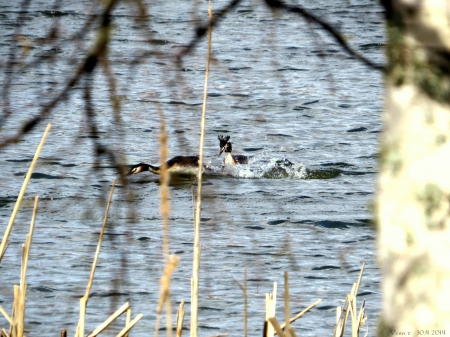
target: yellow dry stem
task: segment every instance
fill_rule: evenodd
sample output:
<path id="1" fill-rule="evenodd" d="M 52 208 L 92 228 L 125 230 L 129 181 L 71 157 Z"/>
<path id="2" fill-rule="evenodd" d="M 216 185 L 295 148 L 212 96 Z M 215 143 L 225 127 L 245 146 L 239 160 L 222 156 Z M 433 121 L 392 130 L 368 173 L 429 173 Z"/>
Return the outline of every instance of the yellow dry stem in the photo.
<path id="1" fill-rule="evenodd" d="M 31 163 L 28 171 L 23 183 L 21 190 L 17 199 L 10 219 L 0 245 L 0 263 L 6 250 L 6 246 L 8 239 L 10 233 L 17 214 L 20 207 L 21 202 L 26 191 L 27 186 L 37 162 L 40 153 L 42 149 L 48 134 L 51 128 L 51 123 L 49 123 L 44 133 L 40 143 L 36 151 L 33 159 Z"/>

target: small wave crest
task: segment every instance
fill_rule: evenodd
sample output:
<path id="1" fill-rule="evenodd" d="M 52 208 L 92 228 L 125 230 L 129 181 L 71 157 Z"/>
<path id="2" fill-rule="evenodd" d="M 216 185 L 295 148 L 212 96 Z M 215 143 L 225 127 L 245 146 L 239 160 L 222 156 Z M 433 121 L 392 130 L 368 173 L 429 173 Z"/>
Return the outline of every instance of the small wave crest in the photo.
<path id="1" fill-rule="evenodd" d="M 256 179 L 260 178 L 271 179 L 305 179 L 306 173 L 304 165 L 300 163 L 293 163 L 285 158 L 273 157 L 269 157 L 263 154 L 262 154 L 254 158 L 250 158 L 249 163 L 244 165 L 225 165 L 218 167 L 213 167 L 213 175 L 231 176 L 239 178 Z"/>
<path id="2" fill-rule="evenodd" d="M 302 179 L 306 180 L 315 179 L 333 179 L 341 176 L 344 172 L 341 167 L 352 166 L 345 163 L 337 163 L 317 165 L 312 168 L 307 168 L 303 163 L 294 163 L 287 159 L 282 157 L 276 157 L 264 152 L 254 157 L 250 158 L 249 163 L 242 165 L 231 165 L 211 166 L 210 175 L 221 176 L 230 176 L 238 178 L 256 179 L 260 178 L 267 179 Z"/>

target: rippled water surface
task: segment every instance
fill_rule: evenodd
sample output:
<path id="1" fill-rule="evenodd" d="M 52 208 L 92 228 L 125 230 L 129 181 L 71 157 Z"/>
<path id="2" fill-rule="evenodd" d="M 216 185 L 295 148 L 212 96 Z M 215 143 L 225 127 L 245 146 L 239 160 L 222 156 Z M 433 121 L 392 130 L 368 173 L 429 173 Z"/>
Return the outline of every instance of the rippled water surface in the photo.
<path id="1" fill-rule="evenodd" d="M 370 336 L 374 336 L 381 303 L 380 274 L 376 264 L 375 235 L 370 207 L 374 197 L 377 162 L 377 144 L 381 129 L 382 76 L 345 53 L 322 29 L 288 12 L 273 13 L 261 3 L 245 1 L 214 30 L 206 126 L 205 161 L 214 169 L 204 175 L 201 233 L 202 245 L 199 336 L 230 332 L 234 336 L 243 335 L 243 295 L 239 286 L 247 269 L 249 336 L 261 336 L 264 318 L 265 293 L 271 292 L 274 280 L 279 283 L 277 318 L 283 320 L 283 272 L 289 271 L 292 312 L 298 312 L 321 297 L 324 301 L 293 325 L 299 336 L 332 336 L 336 306 L 341 305 L 356 279 L 363 259 L 367 263 L 357 301 L 365 300 Z M 19 282 L 21 246 L 27 233 L 35 194 L 41 197 L 29 262 L 26 319 L 27 336 L 56 335 L 65 327 L 72 336 L 78 322 L 79 298 L 84 294 L 103 218 L 106 200 L 116 172 L 108 159 L 95 164 L 92 141 L 111 147 L 126 164 L 159 163 L 159 108 L 165 113 L 170 156 L 198 154 L 206 45 L 205 40 L 177 66 L 167 55 L 175 55 L 193 36 L 194 23 L 207 19 L 206 5 L 177 0 L 148 2 L 149 21 L 138 22 L 135 6 L 120 4 L 112 14 L 114 29 L 109 55 L 121 106 L 120 118 L 115 114 L 110 101 L 111 89 L 100 66 L 90 79 L 83 79 L 43 122 L 20 142 L 0 151 L 0 232 L 2 236 L 46 122 L 53 124 L 10 237 L 10 244 L 0 267 L 0 305 L 10 312 L 14 285 Z M 131 335 L 153 334 L 163 264 L 161 220 L 158 177 L 148 172 L 130 177 L 129 189 L 119 184 L 115 193 L 87 312 L 86 331 L 91 331 L 125 301 L 130 301 L 134 315 L 145 314 Z M 78 45 L 67 42 L 55 50 L 39 42 L 57 21 L 63 36 L 74 34 L 88 20 L 92 2 L 75 2 L 54 12 L 51 2 L 32 1 L 21 33 L 35 45 L 25 57 L 29 61 L 42 55 L 57 54 L 55 60 L 14 72 L 10 91 L 13 114 L 2 127 L 0 137 L 10 136 L 62 89 L 84 57 L 93 40 L 94 34 L 81 35 Z M 339 29 L 353 48 L 375 62 L 383 63 L 384 34 L 382 10 L 377 1 L 361 0 L 321 1 L 306 3 L 307 8 Z M 182 258 L 172 280 L 172 299 L 174 307 L 184 298 L 188 306 L 185 321 L 188 327 L 193 243 L 192 187 L 196 178 L 171 181 L 170 251 Z M 0 3 L 0 59 L 7 60 L 14 37 L 14 23 L 20 10 L 19 5 Z M 251 157 L 249 165 L 223 167 L 217 135 L 231 135 L 234 152 Z M 92 102 L 99 133 L 88 133 L 83 94 L 86 80 L 92 87 Z M 215 10 L 226 5 L 226 1 L 212 1 Z M 2 84 L 9 77 L 2 67 Z M 116 325 L 109 332 L 110 336 L 121 328 Z M 0 326 L 6 326 L 6 320 L 0 315 Z"/>

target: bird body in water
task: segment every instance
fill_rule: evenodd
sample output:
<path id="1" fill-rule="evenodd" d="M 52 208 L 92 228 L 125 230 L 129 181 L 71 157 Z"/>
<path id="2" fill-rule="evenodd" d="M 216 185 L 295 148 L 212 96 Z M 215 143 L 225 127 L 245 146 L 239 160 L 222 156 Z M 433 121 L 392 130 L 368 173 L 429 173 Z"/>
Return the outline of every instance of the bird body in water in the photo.
<path id="1" fill-rule="evenodd" d="M 167 171 L 171 174 L 186 175 L 198 175 L 199 156 L 176 156 L 166 162 L 166 167 Z M 139 164 L 132 166 L 127 175 L 136 174 L 141 172 L 148 171 L 158 175 L 161 173 L 161 166 L 154 166 L 149 164 L 143 163 L 139 163 Z M 207 165 L 203 165 L 203 169 L 210 169 Z"/>
<path id="2" fill-rule="evenodd" d="M 230 137 L 230 136 L 223 137 L 221 134 L 218 138 L 220 142 L 220 149 L 219 158 L 223 151 L 225 154 L 224 163 L 226 164 L 230 164 L 234 165 L 239 164 L 248 164 L 249 159 L 247 156 L 243 155 L 233 155 L 232 152 L 232 145 L 230 141 L 229 143 Z"/>

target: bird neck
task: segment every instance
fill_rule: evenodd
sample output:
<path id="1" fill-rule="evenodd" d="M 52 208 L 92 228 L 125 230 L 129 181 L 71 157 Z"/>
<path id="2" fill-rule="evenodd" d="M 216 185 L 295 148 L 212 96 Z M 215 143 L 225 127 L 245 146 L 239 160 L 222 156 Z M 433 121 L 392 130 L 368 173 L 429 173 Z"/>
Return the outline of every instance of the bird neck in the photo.
<path id="1" fill-rule="evenodd" d="M 160 167 L 152 166 L 153 165 L 148 165 L 148 170 L 153 173 L 156 174 L 160 174 Z"/>
<path id="2" fill-rule="evenodd" d="M 227 164 L 227 163 L 230 164 L 234 164 L 235 162 L 232 156 L 231 151 L 230 152 L 226 152 L 225 154 L 224 163 Z"/>

